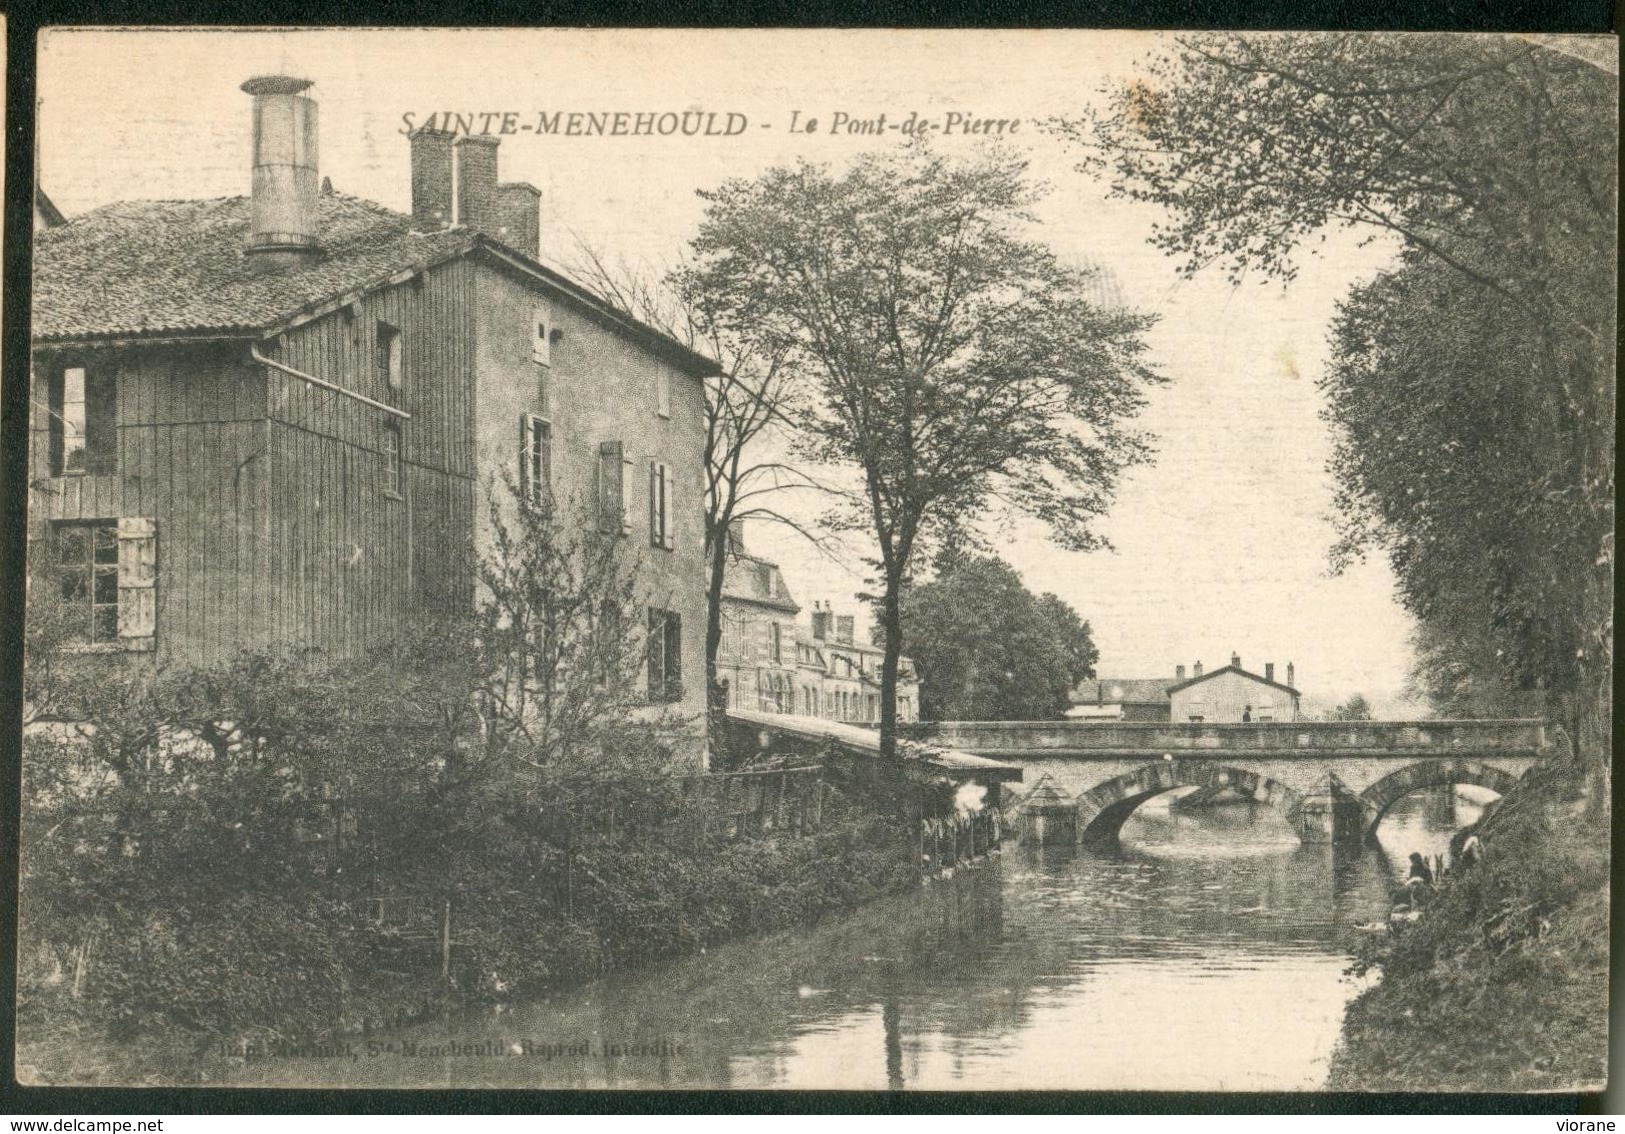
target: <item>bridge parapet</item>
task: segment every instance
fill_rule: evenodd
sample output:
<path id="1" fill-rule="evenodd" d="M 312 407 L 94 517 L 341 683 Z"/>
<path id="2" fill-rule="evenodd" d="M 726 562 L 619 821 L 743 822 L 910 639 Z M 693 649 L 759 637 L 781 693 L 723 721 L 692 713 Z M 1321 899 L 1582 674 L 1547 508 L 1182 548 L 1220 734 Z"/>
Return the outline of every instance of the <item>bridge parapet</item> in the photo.
<path id="1" fill-rule="evenodd" d="M 1490 754 L 1541 755 L 1547 746 L 1546 723 L 1539 719 L 1459 720 L 1249 723 L 1052 721 L 1048 722 L 942 722 L 911 727 L 911 734 L 960 751 L 995 757 L 1058 755 L 1117 757 L 1174 753 L 1184 758 L 1199 758 L 1204 752 L 1232 756 L 1239 752 L 1267 753 L 1276 758 L 1368 755 L 1460 756 Z"/>

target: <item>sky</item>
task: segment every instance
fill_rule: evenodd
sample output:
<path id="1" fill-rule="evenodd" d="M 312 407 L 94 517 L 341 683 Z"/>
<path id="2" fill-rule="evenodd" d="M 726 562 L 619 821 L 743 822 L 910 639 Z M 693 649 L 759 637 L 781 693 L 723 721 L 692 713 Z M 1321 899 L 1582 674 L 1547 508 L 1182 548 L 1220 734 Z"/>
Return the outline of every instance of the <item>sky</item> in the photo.
<path id="1" fill-rule="evenodd" d="M 1158 317 L 1146 340 L 1167 384 L 1153 391 L 1139 425 L 1157 436 L 1157 460 L 1129 474 L 1101 528 L 1115 550 L 1083 554 L 1058 549 L 1035 523 L 1014 523 L 997 532 L 999 551 L 1035 590 L 1057 593 L 1091 623 L 1104 677 L 1172 677 L 1175 665 L 1218 667 L 1237 653 L 1248 670 L 1292 662 L 1308 709 L 1328 708 L 1360 691 L 1384 717 L 1420 714 L 1403 696 L 1412 622 L 1396 601 L 1391 573 L 1379 557 L 1333 578 L 1328 571 L 1333 485 L 1325 467 L 1333 441 L 1319 415 L 1329 322 L 1339 298 L 1393 260 L 1395 245 L 1332 231 L 1290 285 L 1259 279 L 1231 287 L 1218 270 L 1182 280 L 1173 261 L 1148 243 L 1160 210 L 1108 197 L 1105 187 L 1075 169 L 1077 155 L 1039 124 L 1073 113 L 1135 75 L 1137 63 L 1168 40 L 1152 32 L 390 30 L 386 31 L 47 31 L 39 49 L 39 183 L 68 217 L 115 200 L 245 195 L 249 184 L 249 98 L 236 87 L 253 74 L 284 73 L 311 79 L 320 110 L 320 169 L 337 190 L 410 210 L 406 126 L 437 112 L 514 116 L 500 150 L 501 180 L 527 180 L 543 191 L 542 260 L 564 264 L 580 241 L 633 264 L 670 265 L 696 230 L 704 206 L 696 191 L 802 158 L 840 166 L 868 147 L 900 144 L 899 137 L 832 132 L 841 114 L 849 120 L 1013 120 L 1020 124 L 1002 143 L 1024 153 L 1047 188 L 1035 233 L 1068 262 L 1096 264 L 1113 275 L 1127 305 Z M 753 551 L 780 560 L 789 588 L 807 610 L 818 599 L 855 613 L 865 574 L 861 541 L 830 560 L 787 531 L 758 524 L 747 534 Z M 733 136 L 569 137 L 523 130 L 545 112 L 698 112 L 743 125 Z M 938 135 L 938 147 L 951 153 L 982 144 L 979 138 Z"/>

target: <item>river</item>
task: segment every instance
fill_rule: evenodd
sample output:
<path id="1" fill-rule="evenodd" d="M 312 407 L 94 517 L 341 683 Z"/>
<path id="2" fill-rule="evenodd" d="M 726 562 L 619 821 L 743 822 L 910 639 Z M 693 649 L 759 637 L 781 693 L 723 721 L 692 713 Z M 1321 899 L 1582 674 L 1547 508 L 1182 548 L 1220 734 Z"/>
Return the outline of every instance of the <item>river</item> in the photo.
<path id="1" fill-rule="evenodd" d="M 701 955 L 619 976 L 539 1002 L 474 1013 L 354 1040 L 342 1051 L 210 1067 L 211 1080 L 257 1085 L 474 1087 L 823 1088 L 990 1088 L 1240 1090 L 1313 1089 L 1321 1085 L 1355 981 L 1344 974 L 1358 926 L 1386 917 L 1389 894 L 1410 851 L 1442 851 L 1453 827 L 1474 820 L 1480 806 L 1459 789 L 1454 808 L 1419 793 L 1396 806 L 1379 830 L 1380 845 L 1354 851 L 1302 846 L 1272 809 L 1242 802 L 1182 813 L 1155 799 L 1125 824 L 1121 853 L 1009 846 L 997 861 L 803 931 L 730 942 Z"/>

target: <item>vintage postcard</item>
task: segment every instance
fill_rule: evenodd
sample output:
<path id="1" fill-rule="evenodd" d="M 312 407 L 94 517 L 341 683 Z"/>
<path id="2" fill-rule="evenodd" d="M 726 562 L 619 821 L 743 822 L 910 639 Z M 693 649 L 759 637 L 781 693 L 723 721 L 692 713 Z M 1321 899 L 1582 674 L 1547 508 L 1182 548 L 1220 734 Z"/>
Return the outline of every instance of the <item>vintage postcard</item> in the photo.
<path id="1" fill-rule="evenodd" d="M 1547 1091 L 1600 1089 L 1606 1079 L 1613 580 L 1618 54 L 1612 37 L 1011 31 L 310 30 L 48 29 L 39 38 L 16 1075 L 25 1084 L 122 1086 Z"/>

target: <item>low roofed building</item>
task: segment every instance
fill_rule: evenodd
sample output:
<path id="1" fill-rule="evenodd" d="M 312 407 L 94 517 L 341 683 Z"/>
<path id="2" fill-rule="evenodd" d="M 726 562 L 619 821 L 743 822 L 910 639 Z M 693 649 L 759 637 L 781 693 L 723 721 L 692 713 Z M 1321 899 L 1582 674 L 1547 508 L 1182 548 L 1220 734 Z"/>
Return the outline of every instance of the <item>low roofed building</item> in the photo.
<path id="1" fill-rule="evenodd" d="M 1294 666 L 1288 662 L 1285 683 L 1276 681 L 1274 663 L 1266 663 L 1263 676 L 1242 669 L 1239 655 L 1232 655 L 1231 664 L 1208 672 L 1198 660 L 1187 677 L 1186 666 L 1176 666 L 1173 678 L 1101 678 L 1084 681 L 1072 690 L 1068 719 L 1151 723 L 1167 721 L 1237 723 L 1299 720 L 1301 695 L 1293 686 Z"/>

